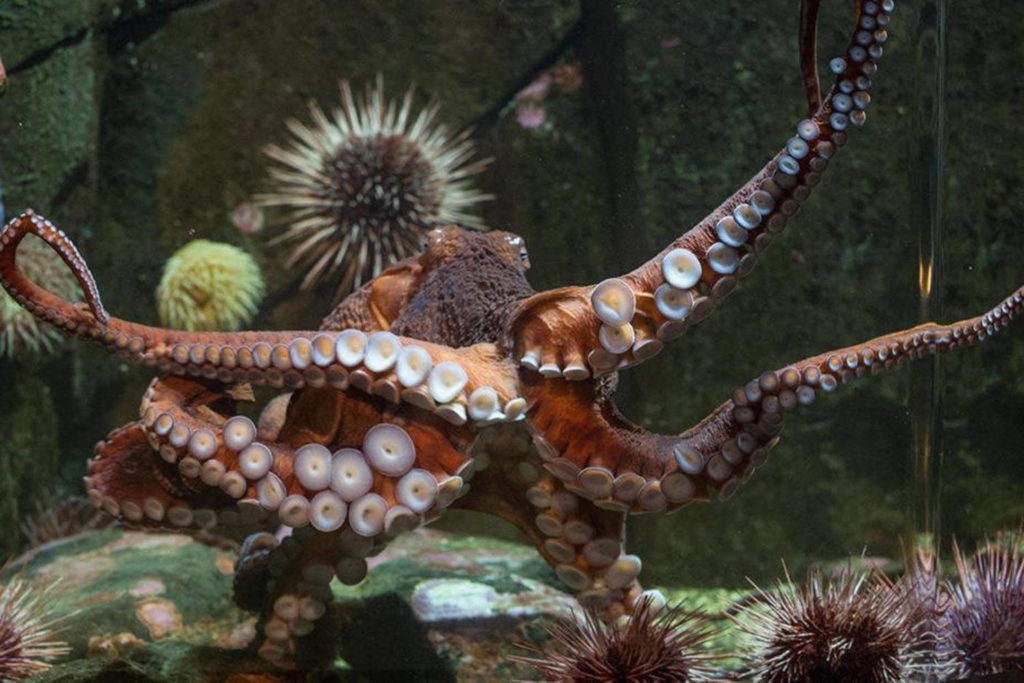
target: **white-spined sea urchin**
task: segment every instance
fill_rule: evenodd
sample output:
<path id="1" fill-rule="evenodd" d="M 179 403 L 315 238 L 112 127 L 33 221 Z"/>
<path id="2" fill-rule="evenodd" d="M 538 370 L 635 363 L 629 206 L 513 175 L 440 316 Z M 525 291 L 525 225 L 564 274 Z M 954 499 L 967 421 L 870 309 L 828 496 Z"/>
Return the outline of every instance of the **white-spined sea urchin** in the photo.
<path id="1" fill-rule="evenodd" d="M 45 670 L 51 666 L 49 660 L 69 654 L 71 650 L 66 643 L 55 638 L 55 627 L 62 618 L 53 616 L 49 596 L 38 593 L 16 575 L 0 587 L 0 681 L 18 681 Z"/>
<path id="2" fill-rule="evenodd" d="M 455 223 L 463 227 L 483 229 L 480 218 L 468 212 L 469 207 L 490 197 L 472 188 L 468 179 L 482 170 L 490 160 L 473 160 L 474 147 L 466 134 L 450 136 L 445 126 L 434 123 L 440 105 L 434 102 L 412 117 L 413 88 L 408 89 L 400 106 L 385 100 L 382 79 L 378 76 L 375 87 L 368 88 L 364 99 L 354 98 L 348 81 L 341 81 L 341 106 L 329 117 L 317 103 L 310 103 L 311 124 L 292 119 L 287 124 L 293 138 L 289 147 L 267 146 L 266 153 L 281 165 L 270 168 L 273 190 L 257 198 L 262 206 L 287 208 L 287 229 L 273 243 L 293 244 L 286 265 L 307 268 L 301 284 L 303 290 L 339 275 L 336 299 L 379 273 L 390 264 L 419 250 L 423 234 L 440 225 Z"/>

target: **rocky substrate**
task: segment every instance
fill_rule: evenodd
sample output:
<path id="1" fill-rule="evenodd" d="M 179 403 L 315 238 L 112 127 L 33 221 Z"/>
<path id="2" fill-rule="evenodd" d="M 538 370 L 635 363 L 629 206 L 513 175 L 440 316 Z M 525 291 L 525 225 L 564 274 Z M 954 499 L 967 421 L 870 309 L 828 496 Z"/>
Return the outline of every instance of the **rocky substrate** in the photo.
<path id="1" fill-rule="evenodd" d="M 53 542 L 20 559 L 10 570 L 24 570 L 26 579 L 40 590 L 53 592 L 57 614 L 66 615 L 62 635 L 72 648 L 71 656 L 34 680 L 47 681 L 122 680 L 142 681 L 279 680 L 279 673 L 269 668 L 248 645 L 256 632 L 256 617 L 235 607 L 231 600 L 234 554 L 180 535 L 103 530 Z M 543 641 L 551 618 L 568 615 L 575 603 L 559 586 L 556 576 L 530 547 L 480 536 L 457 536 L 434 530 L 423 530 L 405 535 L 371 561 L 368 578 L 355 588 L 334 584 L 339 628 L 338 656 L 331 678 L 337 680 L 505 680 L 530 677 L 530 670 L 508 661 L 519 640 Z M 669 599 L 685 598 L 690 606 L 721 610 L 727 599 L 726 593 L 673 593 Z"/>

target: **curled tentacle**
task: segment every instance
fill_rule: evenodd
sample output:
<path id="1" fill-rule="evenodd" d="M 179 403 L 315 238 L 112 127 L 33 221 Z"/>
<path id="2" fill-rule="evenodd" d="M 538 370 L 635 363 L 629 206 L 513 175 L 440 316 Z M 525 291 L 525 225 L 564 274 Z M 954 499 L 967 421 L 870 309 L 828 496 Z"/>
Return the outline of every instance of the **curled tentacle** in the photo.
<path id="1" fill-rule="evenodd" d="M 521 417 L 526 407 L 515 391 L 515 372 L 491 343 L 458 349 L 397 336 L 383 331 L 368 335 L 356 328 L 340 331 L 239 332 L 235 333 L 185 332 L 141 325 L 110 317 L 102 306 L 94 279 L 73 243 L 48 221 L 29 211 L 10 222 L 0 235 L 0 280 L 11 295 L 38 317 L 80 337 L 95 340 L 121 356 L 175 374 L 206 378 L 228 384 L 245 382 L 292 389 L 329 386 L 337 390 L 352 387 L 396 403 L 408 402 L 460 426 L 470 420 L 483 424 Z M 87 306 L 78 306 L 58 298 L 30 281 L 16 266 L 16 251 L 21 240 L 29 233 L 39 236 L 56 250 L 73 271 L 85 293 Z M 395 297 L 386 293 L 371 302 L 373 311 L 379 302 L 391 302 Z"/>
<path id="2" fill-rule="evenodd" d="M 68 323 L 87 324 L 90 318 L 103 326 L 109 322 L 109 316 L 104 308 L 94 279 L 79 251 L 65 233 L 30 209 L 6 225 L 0 237 L 0 280 L 13 298 L 46 322 L 66 328 Z M 16 261 L 16 250 L 27 234 L 36 235 L 55 251 L 72 272 L 83 292 L 88 308 L 88 315 L 79 307 L 56 296 L 32 282 L 19 268 Z"/>
<path id="3" fill-rule="evenodd" d="M 1024 286 L 986 314 L 948 325 L 929 323 L 879 337 L 866 342 L 810 357 L 779 370 L 766 372 L 736 390 L 729 399 L 698 425 L 684 433 L 673 447 L 674 461 L 666 462 L 666 477 L 675 472 L 709 479 L 723 498 L 730 496 L 748 469 L 764 463 L 771 448 L 777 443 L 785 411 L 812 403 L 820 392 L 830 393 L 841 384 L 928 355 L 948 352 L 982 341 L 1006 325 L 1024 309 Z"/>
<path id="4" fill-rule="evenodd" d="M 323 658 L 333 647 L 337 624 L 329 617 L 333 597 L 329 584 L 336 574 L 343 583 L 354 584 L 362 580 L 366 572 L 365 556 L 372 550 L 374 544 L 359 543 L 349 536 L 322 535 L 311 529 L 299 529 L 279 542 L 270 534 L 255 534 L 246 539 L 241 552 L 235 586 L 237 603 L 244 608 L 261 612 L 258 641 L 260 656 L 283 668 L 294 668 Z"/>
<path id="5" fill-rule="evenodd" d="M 820 180 L 833 155 L 846 141 L 846 128 L 865 123 L 870 90 L 886 37 L 893 0 L 860 2 L 853 35 L 845 54 L 828 63 L 836 78 L 826 97 L 810 118 L 798 122 L 794 136 L 752 179 L 695 226 L 652 259 L 626 275 L 588 287 L 571 287 L 539 294 L 523 303 L 508 331 L 521 365 L 550 377 L 561 376 L 572 380 L 605 374 L 648 358 L 661 350 L 662 342 L 676 337 L 711 313 L 716 303 L 734 291 L 740 278 L 752 270 L 760 253 L 780 234 Z M 811 53 L 807 35 L 817 3 L 810 1 L 801 43 Z M 809 87 L 812 101 L 817 87 Z"/>
<path id="6" fill-rule="evenodd" d="M 113 431 L 95 447 L 94 456 L 89 462 L 85 484 L 88 495 L 93 504 L 133 527 L 185 530 L 222 528 L 226 532 L 243 536 L 270 523 L 269 517 L 257 506 L 248 506 L 235 511 L 233 499 L 215 488 L 197 486 L 183 478 L 176 470 L 160 460 L 149 444 L 142 423 L 134 422 Z"/>
<path id="7" fill-rule="evenodd" d="M 268 434 L 247 417 L 237 414 L 223 393 L 182 377 L 155 379 L 143 398 L 141 420 L 111 434 L 97 449 L 85 483 L 92 501 L 113 515 L 143 526 L 204 527 L 237 522 L 236 517 L 332 532 L 348 526 L 361 536 L 389 538 L 438 517 L 461 493 L 475 463 L 467 454 L 472 433 L 410 408 L 397 409 L 370 398 L 333 392 L 298 392 L 290 399 L 299 409 L 277 435 Z M 308 408 L 312 403 L 331 404 L 318 417 Z"/>

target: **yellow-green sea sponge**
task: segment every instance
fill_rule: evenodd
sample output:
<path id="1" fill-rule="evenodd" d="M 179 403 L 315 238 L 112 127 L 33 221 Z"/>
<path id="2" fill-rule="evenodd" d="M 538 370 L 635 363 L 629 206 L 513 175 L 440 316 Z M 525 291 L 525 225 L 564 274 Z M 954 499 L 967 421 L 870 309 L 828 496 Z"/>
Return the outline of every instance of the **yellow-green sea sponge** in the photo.
<path id="1" fill-rule="evenodd" d="M 162 324 L 171 328 L 194 331 L 207 330 L 236 331 L 253 318 L 264 295 L 264 282 L 258 265 L 248 253 L 232 245 L 200 239 L 189 243 L 180 249 L 166 262 L 157 293 L 158 314 Z"/>
<path id="2" fill-rule="evenodd" d="M 41 321 L 28 310 L 20 305 L 0 288 L 0 356 L 12 357 L 23 352 L 35 353 L 40 351 L 51 352 L 63 337 L 57 328 Z M 57 254 L 38 239 L 30 238 L 24 241 L 18 255 L 18 264 L 30 280 L 62 299 L 76 301 L 81 297 L 78 286 L 70 271 L 61 261 Z"/>

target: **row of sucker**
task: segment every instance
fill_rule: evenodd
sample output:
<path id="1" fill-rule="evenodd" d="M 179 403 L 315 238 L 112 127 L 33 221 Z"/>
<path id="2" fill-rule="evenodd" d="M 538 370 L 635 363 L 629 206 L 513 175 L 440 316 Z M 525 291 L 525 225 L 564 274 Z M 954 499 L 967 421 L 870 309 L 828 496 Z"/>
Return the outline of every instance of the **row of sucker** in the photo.
<path id="1" fill-rule="evenodd" d="M 298 336 L 285 345 L 257 342 L 249 346 L 236 347 L 213 344 L 176 344 L 170 350 L 169 356 L 157 362 L 159 369 L 181 375 L 201 375 L 227 382 L 249 382 L 291 389 L 329 386 L 342 391 L 351 387 L 373 394 L 393 403 L 405 402 L 438 415 L 453 425 L 460 426 L 470 420 L 479 425 L 518 419 L 525 415 L 525 399 L 516 396 L 503 404 L 495 388 L 485 386 L 470 388 L 468 371 L 459 363 L 450 361 L 435 363 L 427 349 L 417 344 L 405 344 L 391 332 L 365 333 L 357 329 L 348 329 L 338 333 L 321 332 L 310 338 Z"/>
<path id="2" fill-rule="evenodd" d="M 545 476 L 533 484 L 526 492 L 527 501 L 537 510 L 533 523 L 544 539 L 542 548 L 552 564 L 559 579 L 574 592 L 582 605 L 600 611 L 612 619 L 622 615 L 628 591 L 638 578 L 642 567 L 640 558 L 624 552 L 622 534 L 601 533 L 598 521 L 590 517 L 592 508 L 579 505 L 582 498 L 552 476 Z"/>
<path id="3" fill-rule="evenodd" d="M 392 537 L 432 519 L 464 492 L 462 478 L 417 468 L 415 446 L 408 433 L 399 425 L 386 423 L 375 425 L 365 435 L 361 449 L 343 448 L 333 452 L 325 446 L 313 443 L 293 450 L 257 439 L 257 427 L 247 416 L 234 416 L 215 427 L 211 422 L 199 423 L 178 406 L 156 395 L 157 380 L 144 395 L 141 424 L 150 446 L 166 462 L 176 467 L 184 482 L 217 488 L 238 502 L 240 508 L 276 513 L 282 523 L 297 529 L 308 525 L 323 532 L 335 531 L 346 524 L 358 534 L 370 537 L 385 534 Z M 115 500 L 110 496 L 102 496 L 98 503 L 111 514 L 131 520 L 168 521 L 179 528 L 197 524 L 196 512 L 180 501 L 169 511 L 157 500 Z M 204 518 L 210 518 L 209 526 L 216 522 L 216 513 L 203 511 Z"/>
<path id="4" fill-rule="evenodd" d="M 529 422 L 505 425 L 479 433 L 471 448 L 472 456 L 460 472 L 470 486 L 474 475 L 498 462 L 504 469 L 503 478 L 524 487 L 526 500 L 535 511 L 534 524 L 543 540 L 541 546 L 560 580 L 576 594 L 582 603 L 604 611 L 612 618 L 622 615 L 628 590 L 636 580 L 641 568 L 640 559 L 623 551 L 621 534 L 601 533 L 602 524 L 591 507 L 580 505 L 581 495 L 551 475 L 550 463 L 557 454 L 553 445 Z M 492 453 L 501 453 L 500 459 L 492 457 Z"/>
<path id="5" fill-rule="evenodd" d="M 820 180 L 837 148 L 845 144 L 847 127 L 864 125 L 871 97 L 868 92 L 887 38 L 886 30 L 894 4 L 891 0 L 863 3 L 855 32 L 846 56 L 833 59 L 828 64 L 837 79 L 825 103 L 813 117 L 799 122 L 793 135 L 774 161 L 774 169 L 734 205 L 721 212 L 714 224 L 715 242 L 704 252 L 703 259 L 686 247 L 673 248 L 662 260 L 663 283 L 656 290 L 654 296 L 657 311 L 662 316 L 656 336 L 663 340 L 679 337 L 690 325 L 707 317 L 716 302 L 735 290 L 737 279 L 751 272 L 758 256 L 780 234 Z"/>
<path id="6" fill-rule="evenodd" d="M 777 444 L 785 412 L 813 403 L 819 392 L 831 393 L 839 386 L 871 373 L 889 369 L 900 364 L 938 353 L 944 353 L 988 338 L 1004 327 L 1024 309 L 1024 287 L 982 316 L 950 325 L 929 324 L 815 357 L 778 371 L 768 371 L 734 391 L 727 406 L 734 428 L 726 439 L 711 446 L 699 440 L 684 440 L 671 447 L 677 471 L 671 471 L 661 478 L 661 488 L 668 498 L 672 486 L 681 485 L 683 491 L 693 492 L 695 479 L 703 478 L 718 489 L 719 497 L 725 499 L 732 495 L 740 481 L 764 464 L 771 449 Z M 690 483 L 682 484 L 682 476 L 692 478 Z"/>
<path id="7" fill-rule="evenodd" d="M 434 413 L 458 427 L 471 420 L 480 426 L 523 418 L 527 407 L 524 398 L 512 396 L 504 400 L 495 387 L 472 386 L 465 366 L 453 360 L 437 361 L 423 344 L 406 343 L 390 332 L 365 333 L 357 329 L 317 333 L 266 333 L 208 334 L 203 342 L 185 334 L 186 341 L 175 342 L 178 333 L 110 320 L 102 306 L 94 279 L 70 239 L 48 221 L 30 212 L 7 225 L 0 237 L 0 281 L 17 301 L 35 315 L 67 332 L 100 342 L 118 354 L 170 373 L 216 379 L 226 384 L 249 383 L 291 389 L 329 386 L 343 391 L 351 386 L 394 403 L 405 402 Z M 40 237 L 59 253 L 81 284 L 92 315 L 84 316 L 81 308 L 56 299 L 27 280 L 14 265 L 14 250 L 28 231 Z M 154 341 L 149 334 L 165 337 L 171 341 Z"/>
<path id="8" fill-rule="evenodd" d="M 271 602 L 269 612 L 262 624 L 262 631 L 265 639 L 257 652 L 261 657 L 279 666 L 293 662 L 296 652 L 296 639 L 312 635 L 317 621 L 324 617 L 333 601 L 330 584 L 337 572 L 328 564 L 299 557 L 303 547 L 317 533 L 308 527 L 295 530 L 280 540 L 270 534 L 261 534 L 255 539 L 271 549 L 267 563 L 270 579 L 267 586 Z M 300 570 L 287 578 L 286 573 L 298 564 Z M 372 539 L 362 539 L 372 547 Z M 342 534 L 353 534 L 349 528 Z M 245 541 L 250 545 L 254 536 Z M 359 580 L 365 575 L 365 568 Z"/>
<path id="9" fill-rule="evenodd" d="M 275 521 L 274 514 L 261 507 L 255 500 L 244 499 L 238 500 L 236 509 L 214 509 L 201 505 L 195 506 L 180 498 L 196 493 L 198 488 L 185 488 L 155 469 L 153 473 L 155 490 L 142 492 L 134 491 L 130 497 L 119 491 L 112 491 L 104 485 L 98 474 L 106 457 L 118 458 L 115 442 L 121 434 L 141 427 L 141 422 L 126 425 L 109 433 L 105 440 L 98 442 L 94 449 L 94 457 L 89 461 L 84 482 L 87 495 L 94 506 L 132 525 L 178 530 L 192 529 L 211 530 L 218 527 L 240 530 L 260 528 Z M 124 497 L 115 498 L 114 492 Z"/>
<path id="10" fill-rule="evenodd" d="M 677 337 L 711 313 L 716 302 L 734 292 L 738 278 L 752 272 L 758 256 L 783 230 L 818 183 L 836 149 L 846 143 L 846 128 L 863 125 L 871 98 L 868 91 L 887 37 L 887 27 L 894 2 L 864 2 L 846 55 L 829 61 L 836 80 L 827 100 L 814 117 L 798 122 L 796 130 L 761 181 L 718 211 L 713 230 L 715 241 L 701 254 L 682 246 L 670 250 L 661 260 L 662 283 L 651 294 L 636 291 L 628 279 L 612 278 L 599 283 L 591 292 L 591 307 L 599 321 L 598 346 L 587 353 L 586 365 L 578 359 L 561 367 L 550 359 L 543 359 L 541 348 L 526 350 L 519 363 L 546 376 L 578 380 L 605 374 L 644 361 L 662 350 L 663 342 Z"/>
<path id="11" fill-rule="evenodd" d="M 650 478 L 631 471 L 616 472 L 606 466 L 590 465 L 581 466 L 569 458 L 562 455 L 549 441 L 538 435 L 534 437 L 536 450 L 544 462 L 543 468 L 556 477 L 567 491 L 592 502 L 597 507 L 604 510 L 638 514 L 678 508 L 703 496 L 704 486 L 699 477 L 700 470 L 669 471 L 659 477 Z"/>

